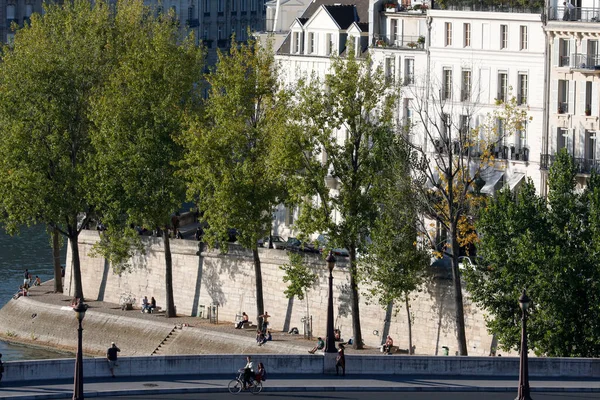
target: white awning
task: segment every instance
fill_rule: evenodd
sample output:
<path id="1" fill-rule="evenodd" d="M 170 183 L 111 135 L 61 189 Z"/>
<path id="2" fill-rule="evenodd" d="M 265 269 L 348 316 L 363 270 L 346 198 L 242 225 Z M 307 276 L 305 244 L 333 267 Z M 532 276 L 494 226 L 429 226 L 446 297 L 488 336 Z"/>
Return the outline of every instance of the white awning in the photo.
<path id="1" fill-rule="evenodd" d="M 494 194 L 495 192 L 495 187 L 498 182 L 502 177 L 504 175 L 504 171 L 499 171 L 495 170 L 491 172 L 485 177 L 484 178 L 486 183 L 485 184 L 481 190 L 482 193 L 489 194 Z"/>
<path id="2" fill-rule="evenodd" d="M 513 191 L 523 180 L 526 174 L 518 172 L 514 172 L 510 177 L 508 180 L 507 184 L 504 186 L 508 186 L 511 191 Z"/>

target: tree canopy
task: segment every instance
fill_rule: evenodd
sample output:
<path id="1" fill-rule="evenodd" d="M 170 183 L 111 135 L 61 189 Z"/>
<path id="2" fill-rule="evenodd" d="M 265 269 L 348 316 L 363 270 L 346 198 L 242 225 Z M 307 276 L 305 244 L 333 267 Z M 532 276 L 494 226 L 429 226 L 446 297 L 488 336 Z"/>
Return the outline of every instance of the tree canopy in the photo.
<path id="1" fill-rule="evenodd" d="M 297 137 L 291 139 L 298 154 L 302 155 L 302 168 L 293 174 L 302 178 L 290 190 L 300 211 L 295 227 L 306 235 L 324 233 L 329 239 L 332 247 L 348 248 L 350 256 L 350 275 L 352 322 L 355 348 L 362 348 L 362 335 L 360 325 L 358 283 L 360 279 L 357 258 L 359 252 L 366 252 L 369 238 L 375 226 L 385 191 L 393 175 L 393 168 L 397 166 L 397 160 L 407 160 L 407 154 L 396 134 L 393 111 L 399 94 L 397 85 L 387 80 L 380 66 L 374 66 L 370 59 L 359 59 L 350 51 L 346 57 L 332 57 L 330 70 L 323 79 L 313 77 L 300 81 L 297 89 L 298 101 L 296 119 L 298 123 Z"/>
<path id="2" fill-rule="evenodd" d="M 289 94 L 280 86 L 272 49 L 254 40 L 238 44 L 233 37 L 229 53 L 219 53 L 216 67 L 205 76 L 210 88 L 202 113 L 191 116 L 191 123 L 181 142 L 186 151 L 182 172 L 188 184 L 188 196 L 195 201 L 203 212 L 203 219 L 208 225 L 205 231 L 205 241 L 210 244 L 218 243 L 225 252 L 227 245 L 228 230 L 236 229 L 238 243 L 253 251 L 256 283 L 257 315 L 264 314 L 260 260 L 257 248 L 257 241 L 269 233 L 272 222 L 272 214 L 274 207 L 285 199 L 286 182 L 282 166 L 276 161 L 287 139 L 286 134 L 289 124 Z"/>
<path id="3" fill-rule="evenodd" d="M 62 5 L 47 4 L 45 15 L 32 14 L 31 23 L 17 31 L 12 45 L 3 47 L 0 65 L 0 125 L 4 129 L 0 139 L 0 191 L 3 212 L 16 223 L 35 221 L 55 228 L 69 239 L 71 246 L 75 297 L 83 298 L 77 239 L 80 231 L 95 210 L 90 194 L 89 182 L 95 151 L 90 140 L 91 122 L 89 112 L 91 99 L 110 76 L 113 54 L 110 50 L 112 17 L 109 6 L 102 1 L 97 1 L 91 9 L 89 1 L 78 0 Z M 78 216 L 84 217 L 78 224 Z"/>
<path id="4" fill-rule="evenodd" d="M 600 281 L 600 264 L 598 260 L 598 212 L 600 204 L 600 178 L 593 173 L 584 192 L 576 191 L 575 182 L 576 170 L 571 156 L 563 149 L 549 170 L 549 183 L 548 201 L 536 194 L 533 183 L 529 180 L 517 193 L 504 190 L 482 211 L 477 227 L 481 240 L 477 250 L 483 261 L 470 267 L 466 276 L 469 290 L 475 302 L 489 312 L 488 329 L 497 336 L 502 348 L 519 348 L 521 311 L 518 302 L 520 292 L 526 287 L 531 300 L 528 328 L 530 347 L 537 354 L 558 357 L 597 357 L 600 353 L 600 330 L 597 323 L 600 313 L 598 285 Z"/>

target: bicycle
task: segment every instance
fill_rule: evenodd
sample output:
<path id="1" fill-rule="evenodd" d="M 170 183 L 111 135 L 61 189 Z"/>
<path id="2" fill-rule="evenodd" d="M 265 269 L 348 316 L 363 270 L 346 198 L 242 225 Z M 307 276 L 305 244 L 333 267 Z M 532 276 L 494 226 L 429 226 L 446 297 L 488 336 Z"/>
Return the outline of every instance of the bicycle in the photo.
<path id="1" fill-rule="evenodd" d="M 228 385 L 228 389 L 231 394 L 236 394 L 243 390 L 250 391 L 253 395 L 259 394 L 262 390 L 263 386 L 261 381 L 253 378 L 250 378 L 249 386 L 244 390 L 244 369 L 240 369 L 238 372 L 238 376 L 230 381 Z"/>

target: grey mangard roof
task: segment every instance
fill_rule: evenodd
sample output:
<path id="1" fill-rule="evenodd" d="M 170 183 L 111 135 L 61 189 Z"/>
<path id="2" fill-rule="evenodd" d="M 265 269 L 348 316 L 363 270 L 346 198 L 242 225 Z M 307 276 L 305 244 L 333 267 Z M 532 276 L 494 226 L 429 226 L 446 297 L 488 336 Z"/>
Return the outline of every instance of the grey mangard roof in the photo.
<path id="1" fill-rule="evenodd" d="M 357 22 L 363 22 L 368 23 L 369 0 L 314 0 L 307 8 L 302 16 L 304 18 L 310 18 L 317 10 L 321 5 L 330 6 L 336 6 L 342 8 L 346 6 L 355 6 L 356 11 Z M 335 18 L 335 16 L 331 15 Z"/>
<path id="2" fill-rule="evenodd" d="M 358 23 L 363 32 L 368 31 L 368 20 L 369 0 L 314 0 L 307 8 L 299 20 L 302 25 L 305 25 L 307 21 L 311 18 L 321 5 L 324 5 L 332 17 L 337 22 L 341 29 L 346 29 L 354 22 Z M 277 54 L 289 54 L 291 50 L 291 36 L 289 33 L 277 51 Z"/>

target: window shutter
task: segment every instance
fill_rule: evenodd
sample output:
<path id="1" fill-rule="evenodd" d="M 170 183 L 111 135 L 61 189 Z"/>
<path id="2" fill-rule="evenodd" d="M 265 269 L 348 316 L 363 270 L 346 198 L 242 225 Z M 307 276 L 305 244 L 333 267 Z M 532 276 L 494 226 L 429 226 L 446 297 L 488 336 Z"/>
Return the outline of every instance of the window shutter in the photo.
<path id="1" fill-rule="evenodd" d="M 571 114 L 576 114 L 575 109 L 575 81 L 568 81 L 568 113 Z"/>
<path id="2" fill-rule="evenodd" d="M 591 107 L 592 115 L 597 116 L 598 116 L 598 99 L 599 95 L 598 93 L 599 87 L 599 83 L 593 81 L 592 86 L 592 102 Z M 600 140 L 600 138 L 596 140 Z"/>
<path id="3" fill-rule="evenodd" d="M 558 66 L 559 62 L 559 61 L 560 39 L 555 37 L 554 40 L 553 44 L 552 59 L 552 63 L 554 66 Z"/>
<path id="4" fill-rule="evenodd" d="M 578 81 L 577 84 L 578 97 L 578 102 L 576 110 L 577 110 L 577 114 L 582 115 L 584 115 L 585 111 L 586 103 L 586 82 L 584 81 Z"/>

